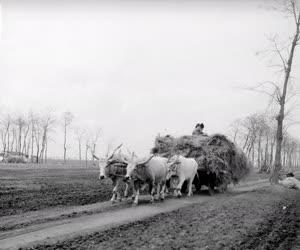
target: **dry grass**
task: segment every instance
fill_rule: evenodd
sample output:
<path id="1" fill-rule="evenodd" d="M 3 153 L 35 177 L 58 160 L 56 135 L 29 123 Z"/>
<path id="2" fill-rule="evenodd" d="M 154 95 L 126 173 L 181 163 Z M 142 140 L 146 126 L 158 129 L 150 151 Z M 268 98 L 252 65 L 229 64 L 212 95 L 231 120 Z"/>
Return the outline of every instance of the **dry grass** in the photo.
<path id="1" fill-rule="evenodd" d="M 151 152 L 167 157 L 169 157 L 175 154 L 180 154 L 186 157 L 195 158 L 200 168 L 205 170 L 207 174 L 212 174 L 215 178 L 215 182 L 216 186 L 220 185 L 223 183 L 237 183 L 248 175 L 252 168 L 244 153 L 240 150 L 229 140 L 223 135 L 217 134 L 210 136 L 183 136 L 178 138 L 170 137 L 172 136 L 157 137 L 155 141 L 155 145 Z"/>

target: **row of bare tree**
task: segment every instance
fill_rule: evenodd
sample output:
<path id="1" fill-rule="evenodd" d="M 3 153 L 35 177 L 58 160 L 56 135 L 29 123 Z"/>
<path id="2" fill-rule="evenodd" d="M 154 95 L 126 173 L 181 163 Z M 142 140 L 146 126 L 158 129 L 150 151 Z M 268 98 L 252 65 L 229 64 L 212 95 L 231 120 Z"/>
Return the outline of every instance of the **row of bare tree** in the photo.
<path id="1" fill-rule="evenodd" d="M 51 132 L 53 132 L 53 127 L 55 123 L 55 117 L 51 113 L 40 115 L 38 113 L 30 112 L 27 116 L 20 114 L 16 115 L 12 115 L 8 114 L 2 115 L 0 122 L 0 127 L 1 141 L 3 154 L 11 152 L 16 152 L 22 155 L 31 156 L 31 161 L 39 162 L 47 159 L 47 154 L 48 144 L 50 137 Z"/>
<path id="2" fill-rule="evenodd" d="M 275 163 L 276 138 L 277 132 L 276 120 L 272 117 L 265 114 L 256 113 L 251 115 L 250 115 L 243 119 L 238 119 L 231 124 L 231 129 L 230 134 L 233 140 L 245 153 L 253 164 L 255 166 L 262 172 L 270 172 Z M 300 141 L 294 138 L 288 134 L 286 129 L 283 130 L 283 138 L 281 154 L 281 163 L 284 169 L 294 169 L 300 166 Z"/>
<path id="3" fill-rule="evenodd" d="M 17 154 L 28 157 L 31 162 L 42 163 L 47 161 L 48 153 L 48 145 L 50 141 L 53 141 L 53 136 L 60 128 L 63 133 L 63 157 L 65 164 L 67 159 L 68 141 L 72 135 L 78 144 L 78 157 L 81 162 L 82 158 L 82 147 L 83 143 L 85 147 L 85 158 L 86 164 L 90 155 L 95 154 L 97 143 L 100 136 L 100 129 L 89 131 L 79 128 L 73 128 L 72 123 L 74 119 L 74 115 L 70 112 L 65 112 L 60 116 L 58 116 L 51 111 L 41 113 L 37 112 L 30 112 L 26 115 L 22 114 L 16 114 L 12 115 L 9 113 L 1 114 L 0 119 L 0 137 L 2 152 L 3 156 L 10 154 Z"/>

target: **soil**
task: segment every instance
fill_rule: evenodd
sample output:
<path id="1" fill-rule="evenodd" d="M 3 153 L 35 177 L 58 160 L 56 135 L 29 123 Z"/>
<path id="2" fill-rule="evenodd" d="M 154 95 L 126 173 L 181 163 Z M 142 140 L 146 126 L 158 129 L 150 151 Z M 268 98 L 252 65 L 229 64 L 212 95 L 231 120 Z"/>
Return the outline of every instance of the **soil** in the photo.
<path id="1" fill-rule="evenodd" d="M 245 183 L 236 187 L 230 187 L 231 191 L 211 197 L 205 191 L 191 198 L 169 199 L 162 203 L 150 205 L 148 197 L 142 201 L 138 207 L 133 208 L 128 200 L 113 205 L 109 202 L 102 202 L 110 199 L 112 187 L 109 179 L 101 183 L 98 179 L 98 168 L 91 169 L 63 168 L 26 168 L 16 169 L 0 168 L 0 249 L 5 242 L 13 248 L 27 245 L 27 249 L 152 249 L 292 249 L 300 249 L 300 191 L 286 189 L 280 186 L 269 186 L 268 181 L 261 179 L 261 175 L 252 174 Z"/>
<path id="2" fill-rule="evenodd" d="M 280 249 L 284 250 L 291 249 L 296 241 L 300 225 L 300 195 L 299 191 L 286 189 L 279 186 L 270 186 L 268 187 L 238 195 L 230 195 L 212 199 L 206 202 L 190 205 L 186 207 L 180 208 L 175 211 L 163 213 L 149 218 L 122 225 L 108 230 L 80 236 L 53 244 L 42 244 L 27 249 L 242 249 Z"/>
<path id="3" fill-rule="evenodd" d="M 0 164 L 0 217 L 21 214 L 32 211 L 38 211 L 42 209 L 62 207 L 60 208 L 91 204 L 99 202 L 107 201 L 111 198 L 112 192 L 112 182 L 109 180 L 98 180 L 99 171 L 97 167 L 91 168 L 74 168 L 74 166 L 65 165 L 58 167 L 51 165 L 48 168 L 46 164 L 40 165 L 30 165 L 13 166 Z M 253 173 L 247 179 L 256 181 L 266 176 Z"/>
<path id="4" fill-rule="evenodd" d="M 110 180 L 98 181 L 98 169 L 43 169 L 0 169 L 0 217 L 3 216 L 19 214 L 30 211 L 35 211 L 46 208 L 61 206 L 69 206 L 90 204 L 109 200 L 111 196 L 112 184 Z"/>

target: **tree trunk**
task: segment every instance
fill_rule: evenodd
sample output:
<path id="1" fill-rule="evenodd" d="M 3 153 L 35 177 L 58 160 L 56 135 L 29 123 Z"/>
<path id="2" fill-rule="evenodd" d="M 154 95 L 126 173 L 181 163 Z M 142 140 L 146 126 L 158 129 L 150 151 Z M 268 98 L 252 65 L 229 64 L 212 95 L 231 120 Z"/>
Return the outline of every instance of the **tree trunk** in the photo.
<path id="1" fill-rule="evenodd" d="M 274 149 L 276 138 L 277 137 L 273 137 L 271 142 L 270 157 L 270 161 L 269 165 L 272 166 L 273 165 Z"/>
<path id="2" fill-rule="evenodd" d="M 263 157 L 265 157 L 264 161 L 264 165 L 267 166 L 269 162 L 269 158 L 268 160 L 269 156 L 268 154 L 269 150 L 269 137 L 267 137 L 267 141 L 265 147 L 265 156 Z"/>
<path id="3" fill-rule="evenodd" d="M 34 125 L 32 120 L 31 136 L 31 162 L 33 162 L 34 156 Z"/>
<path id="4" fill-rule="evenodd" d="M 250 132 L 248 132 L 248 133 L 243 146 L 243 151 L 244 151 L 247 145 L 249 137 Z"/>
<path id="5" fill-rule="evenodd" d="M 8 129 L 8 135 L 7 148 L 8 152 L 10 149 L 10 132 Z"/>
<path id="6" fill-rule="evenodd" d="M 21 152 L 22 154 L 26 154 L 26 145 L 27 147 L 26 143 L 29 130 L 29 124 L 26 130 L 25 130 L 23 142 L 23 147 Z"/>
<path id="7" fill-rule="evenodd" d="M 48 140 L 46 136 L 45 149 L 45 154 L 44 155 L 45 163 L 47 163 L 47 157 L 48 153 L 47 155 L 48 151 Z"/>
<path id="8" fill-rule="evenodd" d="M 87 159 L 88 151 L 88 147 L 86 144 L 85 155 L 85 163 L 87 169 Z"/>
<path id="9" fill-rule="evenodd" d="M 46 145 L 47 131 L 48 128 L 46 127 L 44 127 L 43 132 L 42 143 L 42 147 L 40 152 L 40 156 L 39 157 L 42 162 L 44 159 Z"/>
<path id="10" fill-rule="evenodd" d="M 261 133 L 259 134 L 258 143 L 257 155 L 258 153 L 257 158 L 258 169 L 262 168 L 261 167 L 261 137 L 262 137 Z"/>
<path id="11" fill-rule="evenodd" d="M 252 160 L 254 166 L 255 160 L 255 151 L 254 140 L 252 143 Z"/>
<path id="12" fill-rule="evenodd" d="M 79 156 L 79 161 L 81 162 L 82 159 L 81 154 L 81 140 L 78 140 L 78 144 Z"/>
<path id="13" fill-rule="evenodd" d="M 29 137 L 27 145 L 26 153 L 28 156 L 29 157 L 30 157 L 29 152 L 31 141 L 30 142 L 30 137 Z"/>
<path id="14" fill-rule="evenodd" d="M 64 127 L 64 157 L 63 155 L 64 159 L 64 164 L 66 164 L 66 149 L 67 151 L 66 146 L 66 138 L 67 126 L 65 122 Z"/>
<path id="15" fill-rule="evenodd" d="M 19 156 L 21 154 L 22 142 L 22 126 L 19 126 L 19 132 L 18 147 L 19 147 L 18 150 Z"/>
<path id="16" fill-rule="evenodd" d="M 290 76 L 291 69 L 294 55 L 295 47 L 297 46 L 297 42 L 299 37 L 300 13 L 298 19 L 298 23 L 296 25 L 296 32 L 294 36 L 290 51 L 289 56 L 285 70 L 285 75 L 284 79 L 283 90 L 280 100 L 280 108 L 279 113 L 276 118 L 277 120 L 276 146 L 275 157 L 275 164 L 274 169 L 270 177 L 270 181 L 273 183 L 278 183 L 279 177 L 280 172 L 282 168 L 281 159 L 281 155 L 283 136 L 283 123 L 285 116 L 285 108 L 287 89 Z"/>

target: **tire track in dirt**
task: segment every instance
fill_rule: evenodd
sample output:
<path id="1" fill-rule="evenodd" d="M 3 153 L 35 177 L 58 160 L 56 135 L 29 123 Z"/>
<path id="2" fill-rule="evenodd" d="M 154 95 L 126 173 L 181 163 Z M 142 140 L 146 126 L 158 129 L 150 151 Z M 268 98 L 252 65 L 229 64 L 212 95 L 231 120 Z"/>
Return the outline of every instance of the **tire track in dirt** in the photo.
<path id="1" fill-rule="evenodd" d="M 297 211 L 300 211 L 299 204 L 295 203 L 298 199 L 300 194 L 298 191 L 286 189 L 279 186 L 270 186 L 263 188 L 237 195 L 219 197 L 219 199 L 211 199 L 206 202 L 193 204 L 173 211 L 160 214 L 141 220 L 135 221 L 102 231 L 97 231 L 90 234 L 81 235 L 70 239 L 66 239 L 53 244 L 45 243 L 40 244 L 28 249 L 42 250 L 47 249 L 51 250 L 58 249 L 118 249 L 122 250 L 126 249 L 130 250 L 151 249 L 195 249 L 218 250 L 239 250 L 250 249 L 269 250 L 273 249 L 288 250 L 294 245 L 297 222 Z M 271 228 L 265 225 L 273 225 Z M 277 220 L 282 220 L 276 224 Z"/>
<path id="2" fill-rule="evenodd" d="M 158 214 L 170 212 L 174 210 L 194 204 L 203 203 L 207 201 L 211 201 L 213 199 L 221 199 L 226 197 L 240 194 L 242 192 L 248 192 L 269 185 L 268 181 L 260 181 L 251 183 L 251 186 L 246 186 L 236 187 L 232 193 L 217 195 L 216 197 L 202 196 L 195 196 L 189 199 L 185 198 L 179 200 L 177 199 L 170 199 L 162 203 L 151 205 L 148 204 L 135 207 L 126 208 L 114 211 L 106 212 L 101 213 L 62 221 L 57 221 L 55 225 L 47 223 L 42 224 L 35 227 L 27 228 L 18 232 L 17 230 L 5 235 L 0 241 L 0 245 L 2 249 L 15 249 L 24 246 L 31 246 L 43 242 L 54 242 L 68 238 L 74 237 L 77 235 L 83 234 L 104 230 L 134 221 L 145 219 Z"/>
<path id="3" fill-rule="evenodd" d="M 53 222 L 53 226 L 57 220 L 61 221 L 65 219 L 75 218 L 86 215 L 90 215 L 103 212 L 110 211 L 122 208 L 130 207 L 131 203 L 130 200 L 124 200 L 120 203 L 113 204 L 109 201 L 79 206 L 63 207 L 48 208 L 42 210 L 27 212 L 21 214 L 1 217 L 0 224 L 0 239 L 4 238 L 8 234 L 4 232 L 15 230 L 38 224 L 41 224 L 49 222 Z M 269 180 L 263 179 L 264 180 L 245 182 L 237 186 L 241 191 L 244 187 L 246 189 L 252 185 L 265 185 Z"/>

